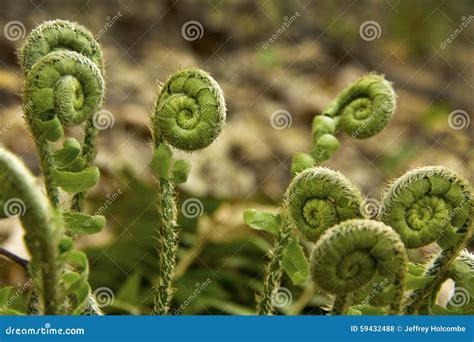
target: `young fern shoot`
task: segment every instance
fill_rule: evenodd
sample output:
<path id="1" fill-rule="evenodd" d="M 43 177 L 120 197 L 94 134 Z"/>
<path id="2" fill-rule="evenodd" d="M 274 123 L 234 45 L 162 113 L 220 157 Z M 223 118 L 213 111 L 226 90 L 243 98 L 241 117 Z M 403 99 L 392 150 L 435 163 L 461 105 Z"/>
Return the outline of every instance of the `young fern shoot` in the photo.
<path id="1" fill-rule="evenodd" d="M 299 152 L 293 156 L 292 173 L 294 175 L 307 168 L 318 165 L 327 160 L 339 149 L 340 143 L 336 136 L 337 132 L 342 131 L 356 139 L 364 139 L 372 137 L 379 133 L 390 121 L 395 111 L 396 103 L 396 97 L 392 85 L 381 75 L 369 74 L 360 78 L 338 95 L 336 99 L 331 102 L 322 114 L 314 117 L 312 128 L 313 146 L 310 154 Z"/>
<path id="2" fill-rule="evenodd" d="M 314 242 L 318 241 L 321 235 L 330 227 L 343 221 L 361 216 L 360 207 L 363 201 L 362 195 L 359 189 L 354 185 L 343 175 L 337 171 L 322 167 L 316 167 L 307 169 L 294 178 L 290 184 L 285 195 L 283 209 L 287 214 L 287 218 L 291 226 L 308 241 Z"/>
<path id="3" fill-rule="evenodd" d="M 82 211 L 86 191 L 98 181 L 99 169 L 90 166 L 96 154 L 95 138 L 97 130 L 94 124 L 93 117 L 102 104 L 104 95 L 104 89 L 102 53 L 99 45 L 91 33 L 79 24 L 61 20 L 46 21 L 31 32 L 20 52 L 20 63 L 26 78 L 23 97 L 23 108 L 28 126 L 38 148 L 48 196 L 54 206 L 58 206 L 60 201 L 58 186 L 73 194 L 71 209 L 75 211 Z M 64 127 L 84 126 L 83 145 L 73 137 L 65 139 L 61 150 L 53 151 L 51 143 L 59 141 L 64 135 Z"/>
<path id="4" fill-rule="evenodd" d="M 158 252 L 160 259 L 159 282 L 155 289 L 154 314 L 169 315 L 170 307 L 175 289 L 172 284 L 176 265 L 176 256 L 178 245 L 179 227 L 177 223 L 177 209 L 175 189 L 176 184 L 184 183 L 190 171 L 190 163 L 184 160 L 173 160 L 172 147 L 181 150 L 190 152 L 199 150 L 208 146 L 218 137 L 225 123 L 226 110 L 223 92 L 215 80 L 204 71 L 196 69 L 187 69 L 178 72 L 170 77 L 163 85 L 158 96 L 152 117 L 154 155 L 151 164 L 157 182 L 156 186 L 158 203 L 159 248 Z"/>
<path id="5" fill-rule="evenodd" d="M 395 111 L 396 97 L 391 83 L 385 80 L 383 76 L 375 74 L 369 74 L 359 79 L 339 94 L 323 113 L 314 118 L 312 129 L 313 144 L 311 153 L 298 152 L 294 154 L 291 169 L 293 177 L 329 159 L 341 146 L 336 136 L 339 131 L 343 131 L 357 139 L 363 139 L 371 137 L 380 132 L 389 122 Z M 359 216 L 359 207 L 357 207 L 357 214 L 338 217 L 335 210 L 316 197 L 307 203 L 305 208 L 298 208 L 300 219 L 298 219 L 291 205 L 292 199 L 287 196 L 285 203 L 280 210 L 281 215 L 270 215 L 271 221 L 276 222 L 274 244 L 269 254 L 269 262 L 265 269 L 263 293 L 257 297 L 257 313 L 261 315 L 268 315 L 274 312 L 271 302 L 271 297 L 281 282 L 283 254 L 291 235 L 289 228 L 292 224 L 303 232 L 303 238 L 315 242 L 321 233 L 332 225 L 341 222 L 343 217 L 348 218 L 354 218 Z M 247 224 L 254 228 L 266 229 L 258 226 L 253 222 L 265 215 L 254 210 L 247 210 L 244 214 L 244 218 Z M 359 202 L 361 198 L 360 194 L 351 198 L 353 204 Z M 320 232 L 311 227 L 311 223 L 321 225 Z M 308 186 L 318 187 L 316 180 Z M 341 191 L 352 190 L 352 186 L 347 189 L 343 187 Z M 285 212 L 290 208 L 290 214 Z M 306 209 L 306 218 L 303 214 Z"/>
<path id="6" fill-rule="evenodd" d="M 88 270 L 87 259 L 83 253 L 72 250 L 72 238 L 80 234 L 89 234 L 98 232 L 105 224 L 105 218 L 101 216 L 89 216 L 82 213 L 86 191 L 97 183 L 99 176 L 99 169 L 91 165 L 96 153 L 95 138 L 97 130 L 94 124 L 94 115 L 103 103 L 104 89 L 102 53 L 99 45 L 92 34 L 79 24 L 61 20 L 45 21 L 31 32 L 20 52 L 19 56 L 21 67 L 26 78 L 23 93 L 23 110 L 28 128 L 37 146 L 48 198 L 53 208 L 60 211 L 64 228 L 64 235 L 61 240 L 61 249 L 64 253 L 63 261 L 70 263 L 61 279 L 65 287 L 66 301 L 69 308 L 68 313 L 81 313 L 83 309 L 99 314 L 101 312 L 93 305 L 94 299 L 89 293 L 90 288 L 87 282 Z M 82 145 L 75 137 L 65 137 L 66 128 L 77 126 L 83 128 L 83 138 Z M 63 208 L 60 199 L 59 187 L 72 195 L 70 210 Z M 85 282 L 76 292 L 71 284 L 80 280 Z M 62 149 L 54 149 L 55 143 L 62 141 Z M 31 297 L 33 301 L 38 296 L 33 293 Z M 31 302 L 30 307 L 35 307 L 35 303 Z"/>
<path id="7" fill-rule="evenodd" d="M 398 232 L 407 248 L 417 248 L 435 242 L 443 249 L 432 261 L 425 271 L 425 276 L 434 278 L 427 285 L 410 293 L 407 299 L 404 311 L 408 314 L 418 313 L 422 307 L 430 308 L 442 284 L 447 278 L 452 265 L 471 237 L 474 229 L 472 222 L 474 207 L 473 192 L 471 187 L 463 177 L 444 167 L 429 166 L 411 170 L 395 181 L 387 191 L 382 201 L 380 220 L 389 225 Z"/>
<path id="8" fill-rule="evenodd" d="M 405 248 L 398 234 L 391 228 L 380 222 L 362 219 L 355 219 L 343 222 L 328 230 L 318 241 L 311 257 L 311 275 L 313 280 L 318 287 L 329 293 L 337 295 L 332 310 L 332 315 L 344 315 L 351 304 L 351 295 L 365 286 L 372 283 L 376 275 L 390 277 L 394 276 L 395 296 L 390 305 L 389 314 L 399 314 L 401 309 L 403 296 L 403 285 L 407 264 L 407 258 Z"/>

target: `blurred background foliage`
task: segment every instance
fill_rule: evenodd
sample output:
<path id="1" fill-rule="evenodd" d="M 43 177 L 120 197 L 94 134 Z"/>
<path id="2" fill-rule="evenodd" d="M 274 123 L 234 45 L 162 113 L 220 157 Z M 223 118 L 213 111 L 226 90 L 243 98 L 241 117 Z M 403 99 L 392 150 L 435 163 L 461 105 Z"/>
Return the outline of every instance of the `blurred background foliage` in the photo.
<path id="1" fill-rule="evenodd" d="M 386 183 L 412 167 L 428 165 L 445 165 L 465 175 L 473 183 L 473 123 L 457 131 L 449 127 L 447 115 L 454 110 L 462 110 L 473 116 L 473 59 L 474 23 L 470 24 L 443 48 L 442 44 L 473 12 L 473 1 L 342 1 L 228 0 L 162 1 L 144 0 L 66 1 L 4 0 L 0 16 L 0 28 L 13 20 L 22 21 L 27 32 L 44 20 L 58 18 L 78 21 L 100 37 L 106 63 L 107 99 L 104 108 L 114 114 L 115 126 L 100 132 L 97 163 L 102 173 L 101 180 L 89 197 L 88 212 L 100 210 L 109 219 L 104 232 L 81 239 L 78 244 L 88 255 L 91 267 L 91 283 L 94 288 L 107 287 L 114 291 L 115 301 L 102 309 L 111 314 L 147 314 L 152 304 L 151 289 L 157 275 L 155 198 L 148 163 L 151 158 L 149 118 L 158 81 L 164 82 L 169 74 L 183 67 L 196 66 L 212 73 L 224 90 L 228 109 L 228 123 L 219 140 L 208 149 L 182 157 L 190 159 L 193 167 L 189 181 L 180 188 L 180 202 L 195 197 L 203 203 L 203 214 L 194 218 L 179 217 L 182 231 L 174 306 L 179 314 L 254 314 L 255 293 L 260 289 L 265 256 L 271 242 L 267 235 L 253 231 L 243 224 L 242 213 L 247 206 L 275 211 L 290 180 L 291 155 L 295 152 L 308 150 L 311 144 L 311 122 L 340 90 L 364 73 L 374 71 L 385 74 L 394 84 L 398 97 L 396 115 L 387 128 L 376 137 L 360 142 L 341 136 L 342 148 L 326 166 L 339 170 L 361 187 L 366 195 L 378 199 Z M 24 126 L 20 108 L 23 77 L 18 66 L 16 52 L 24 39 L 10 40 L 0 33 L 0 142 L 22 157 L 34 173 L 39 174 L 38 161 L 32 141 Z M 294 287 L 286 277 L 283 285 L 291 290 L 293 300 L 291 306 L 280 309 L 284 313 L 322 314 L 329 298 L 313 292 L 308 283 Z M 27 258 L 22 239 L 22 230 L 16 220 L 0 221 L 0 236 L 3 246 Z M 3 285 L 21 286 L 27 279 L 22 269 L 9 261 L 1 260 L 0 279 Z M 271 114 L 280 109 L 291 113 L 291 125 L 279 131 L 271 126 Z M 367 21 L 374 21 L 380 26 L 379 37 L 369 42 L 361 38 L 360 26 Z M 202 38 L 185 40 L 181 28 L 192 19 L 202 24 Z M 20 296 L 16 305 L 22 305 Z"/>

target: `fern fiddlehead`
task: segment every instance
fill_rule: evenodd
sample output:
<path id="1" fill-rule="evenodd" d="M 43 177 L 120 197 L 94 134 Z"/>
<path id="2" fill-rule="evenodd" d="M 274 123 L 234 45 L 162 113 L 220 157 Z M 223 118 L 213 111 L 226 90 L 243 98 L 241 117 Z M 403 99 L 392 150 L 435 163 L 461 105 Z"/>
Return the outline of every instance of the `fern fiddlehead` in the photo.
<path id="1" fill-rule="evenodd" d="M 61 314 L 63 296 L 61 292 L 60 279 L 63 267 L 58 246 L 63 233 L 61 214 L 57 209 L 53 208 L 43 194 L 37 187 L 36 181 L 23 164 L 12 153 L 0 148 L 0 181 L 1 185 L 0 194 L 0 205 L 1 217 L 9 216 L 13 213 L 20 214 L 19 218 L 25 231 L 25 241 L 32 258 L 28 266 L 29 272 L 39 293 L 39 308 L 40 312 L 48 315 Z M 14 203 L 19 206 L 18 211 L 14 212 Z"/>
<path id="2" fill-rule="evenodd" d="M 187 69 L 172 75 L 163 86 L 157 101 L 155 115 L 153 119 L 153 129 L 155 142 L 165 141 L 175 148 L 186 151 L 193 151 L 205 148 L 215 140 L 222 130 L 225 120 L 225 102 L 222 91 L 217 83 L 209 74 L 197 69 Z"/>
<path id="3" fill-rule="evenodd" d="M 316 242 L 325 231 L 332 226 L 340 222 L 353 218 L 360 217 L 360 206 L 362 202 L 362 196 L 359 189 L 352 184 L 347 178 L 337 171 L 322 167 L 314 167 L 316 168 L 307 169 L 294 178 L 287 190 L 284 201 L 284 207 L 287 212 L 289 222 L 292 227 L 299 232 L 309 241 Z"/>
<path id="4" fill-rule="evenodd" d="M 417 248 L 436 241 L 441 246 L 442 250 L 432 261 L 425 271 L 425 276 L 434 276 L 433 280 L 421 289 L 415 290 L 408 296 L 405 307 L 405 313 L 412 314 L 418 312 L 421 306 L 434 296 L 445 279 L 452 263 L 471 237 L 473 229 L 472 223 L 473 209 L 472 191 L 469 184 L 459 175 L 443 167 L 424 167 L 410 171 L 395 181 L 387 191 L 382 201 L 380 219 L 398 232 L 407 248 Z"/>
<path id="5" fill-rule="evenodd" d="M 364 219 L 356 219 L 343 222 L 326 231 L 317 242 L 311 258 L 311 271 L 312 279 L 318 287 L 329 293 L 336 295 L 336 299 L 332 310 L 332 314 L 344 314 L 350 304 L 351 294 L 361 289 L 372 282 L 376 275 L 389 276 L 395 275 L 394 284 L 396 291 L 395 299 L 390 306 L 390 314 L 396 314 L 400 312 L 403 295 L 403 284 L 407 263 L 407 258 L 404 246 L 397 233 L 383 223 Z"/>
<path id="6" fill-rule="evenodd" d="M 263 292 L 259 297 L 257 304 L 257 312 L 261 315 L 269 315 L 273 313 L 272 298 L 281 281 L 282 271 L 281 263 L 283 252 L 290 238 L 295 232 L 306 240 L 314 242 L 330 227 L 342 221 L 360 216 L 360 206 L 362 199 L 360 192 L 351 182 L 340 173 L 327 168 L 315 167 L 303 171 L 294 178 L 290 184 L 284 197 L 282 213 L 282 222 L 277 240 L 270 253 L 270 261 L 266 267 Z"/>
<path id="7" fill-rule="evenodd" d="M 20 63 L 26 78 L 24 90 L 23 105 L 27 123 L 38 147 L 48 195 L 54 205 L 58 205 L 59 201 L 58 185 L 68 192 L 74 192 L 71 208 L 75 211 L 82 211 L 86 189 L 95 183 L 98 177 L 98 170 L 89 167 L 95 156 L 95 141 L 96 130 L 93 124 L 93 115 L 102 103 L 104 92 L 102 57 L 101 49 L 91 33 L 79 24 L 61 20 L 54 20 L 43 23 L 31 32 L 20 52 Z M 64 136 L 64 127 L 84 125 L 84 138 L 82 146 L 74 137 L 68 139 L 58 157 L 49 144 L 56 141 Z M 81 175 L 88 178 L 89 186 L 73 189 L 63 180 L 75 173 L 85 172 Z"/>
<path id="8" fill-rule="evenodd" d="M 341 146 L 336 136 L 338 131 L 342 131 L 356 139 L 363 139 L 371 137 L 377 134 L 388 124 L 394 113 L 396 105 L 396 97 L 391 84 L 380 75 L 374 74 L 369 74 L 360 78 L 338 95 L 336 99 L 332 101 L 321 115 L 315 116 L 312 127 L 313 145 L 312 150 L 309 154 L 299 152 L 294 155 L 292 166 L 292 174 L 294 175 L 309 167 L 315 166 L 329 159 Z"/>
<path id="9" fill-rule="evenodd" d="M 171 147 L 190 152 L 205 148 L 215 140 L 221 131 L 224 125 L 226 114 L 225 102 L 222 90 L 214 79 L 206 72 L 196 69 L 185 69 L 171 76 L 163 85 L 158 96 L 152 118 L 154 155 L 151 165 L 157 181 L 158 210 L 160 245 L 159 249 L 160 263 L 159 283 L 156 287 L 154 313 L 164 315 L 169 314 L 171 301 L 175 290 L 172 285 L 176 264 L 176 254 L 178 246 L 179 228 L 177 224 L 177 207 L 175 197 L 175 185 L 186 181 L 190 168 L 189 163 L 183 160 L 173 160 Z"/>

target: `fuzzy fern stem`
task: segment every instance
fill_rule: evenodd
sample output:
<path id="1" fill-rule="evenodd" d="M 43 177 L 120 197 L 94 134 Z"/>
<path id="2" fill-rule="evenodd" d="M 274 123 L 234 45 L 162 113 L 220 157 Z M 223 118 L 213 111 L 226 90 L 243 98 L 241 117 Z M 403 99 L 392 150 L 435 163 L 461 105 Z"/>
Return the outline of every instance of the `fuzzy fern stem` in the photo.
<path id="1" fill-rule="evenodd" d="M 160 315 L 168 315 L 170 312 L 170 306 L 175 290 L 172 284 L 176 266 L 176 255 L 178 248 L 179 227 L 177 223 L 177 208 L 175 200 L 175 194 L 174 185 L 167 179 L 160 178 L 157 182 L 157 186 L 158 212 L 160 225 L 159 254 L 160 267 L 159 274 L 160 283 L 157 285 L 154 307 L 154 313 Z"/>
<path id="2" fill-rule="evenodd" d="M 286 247 L 291 234 L 291 230 L 288 224 L 283 223 L 272 248 L 268 254 L 269 260 L 265 268 L 265 272 L 263 284 L 263 292 L 257 296 L 257 315 L 270 315 L 274 314 L 274 310 L 273 301 L 277 291 L 280 286 L 283 272 L 282 266 L 281 264 L 284 250 Z"/>
<path id="3" fill-rule="evenodd" d="M 216 81 L 206 72 L 196 69 L 185 69 L 171 76 L 163 85 L 158 96 L 152 118 L 154 155 L 151 164 L 156 180 L 158 223 L 158 234 L 159 244 L 158 251 L 160 264 L 158 283 L 155 287 L 154 306 L 153 314 L 166 315 L 170 314 L 172 301 L 175 290 L 173 284 L 176 268 L 176 254 L 178 249 L 179 233 L 180 229 L 177 223 L 177 209 L 175 188 L 176 184 L 185 182 L 190 169 L 189 163 L 182 160 L 173 160 L 173 153 L 172 148 L 188 151 L 195 151 L 207 147 L 217 138 L 223 127 L 226 115 L 225 103 L 222 91 Z"/>

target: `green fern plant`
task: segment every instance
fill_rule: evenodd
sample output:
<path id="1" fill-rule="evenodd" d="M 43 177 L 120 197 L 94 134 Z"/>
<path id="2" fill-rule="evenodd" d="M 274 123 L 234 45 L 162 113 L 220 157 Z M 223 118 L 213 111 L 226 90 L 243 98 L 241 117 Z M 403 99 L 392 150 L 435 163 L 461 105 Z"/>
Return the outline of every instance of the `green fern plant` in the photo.
<path id="1" fill-rule="evenodd" d="M 45 22 L 32 31 L 20 52 L 20 63 L 26 78 L 23 95 L 23 108 L 28 127 L 38 148 L 48 196 L 54 206 L 58 206 L 60 201 L 58 186 L 73 196 L 71 207 L 73 211 L 82 211 L 86 190 L 95 185 L 99 177 L 99 170 L 91 165 L 96 153 L 95 137 L 97 130 L 94 124 L 94 115 L 102 105 L 104 94 L 103 66 L 101 49 L 91 33 L 78 24 L 60 20 Z M 63 140 L 63 149 L 54 151 L 51 145 L 64 137 L 64 127 L 82 126 L 84 131 L 82 145 L 77 139 L 70 137 Z"/>
<path id="2" fill-rule="evenodd" d="M 391 84 L 380 75 L 369 74 L 359 79 L 339 94 L 322 114 L 314 118 L 312 127 L 313 145 L 310 153 L 299 152 L 294 154 L 291 169 L 294 178 L 287 191 L 284 202 L 277 214 L 263 213 L 252 209 L 244 211 L 244 221 L 252 228 L 267 231 L 275 235 L 273 248 L 269 252 L 269 261 L 265 269 L 263 292 L 257 296 L 257 314 L 268 315 L 274 313 L 272 299 L 278 290 L 284 268 L 295 283 L 303 281 L 308 276 L 308 265 L 304 254 L 292 231 L 299 231 L 302 238 L 314 243 L 322 233 L 333 225 L 345 219 L 360 217 L 361 193 L 341 175 L 333 171 L 321 169 L 310 170 L 328 159 L 341 147 L 336 135 L 341 130 L 357 139 L 364 139 L 376 135 L 387 125 L 394 113 L 396 97 Z M 338 199 L 333 201 L 333 195 Z"/>
<path id="3" fill-rule="evenodd" d="M 244 220 L 252 228 L 268 232 L 275 238 L 265 270 L 262 292 L 257 297 L 257 313 L 264 316 L 275 313 L 275 300 L 284 270 L 295 285 L 311 279 L 318 290 L 333 296 L 331 314 L 464 314 L 473 312 L 473 255 L 464 250 L 473 235 L 474 197 L 471 185 L 460 175 L 446 168 L 430 166 L 411 170 L 388 186 L 382 199 L 380 212 L 375 220 L 361 219 L 364 198 L 359 189 L 340 173 L 320 166 L 341 147 L 337 136 L 341 130 L 355 139 L 369 138 L 380 132 L 394 115 L 396 97 L 391 85 L 381 76 L 369 73 L 341 92 L 322 114 L 314 117 L 312 130 L 313 144 L 310 153 L 294 153 L 291 169 L 292 178 L 277 214 L 251 210 L 244 211 Z M 0 248 L 0 253 L 15 260 L 27 269 L 32 285 L 28 301 L 28 314 L 101 314 L 88 282 L 89 267 L 86 255 L 73 247 L 76 236 L 99 232 L 105 224 L 105 217 L 83 213 L 87 191 L 98 182 L 100 172 L 93 164 L 96 152 L 96 134 L 95 115 L 102 105 L 105 90 L 103 61 L 100 46 L 91 33 L 77 23 L 56 20 L 43 23 L 31 32 L 19 54 L 20 64 L 25 77 L 23 108 L 26 123 L 37 148 L 46 192 L 18 158 L 0 147 L 0 219 L 18 216 L 25 232 L 25 243 L 31 255 L 31 261 L 26 261 Z M 174 159 L 174 150 L 193 152 L 206 148 L 217 139 L 225 124 L 226 110 L 222 89 L 208 73 L 197 69 L 185 69 L 174 74 L 160 87 L 152 115 L 153 156 L 150 165 L 156 181 L 158 255 L 159 259 L 158 280 L 154 289 L 154 314 L 170 315 L 174 292 L 174 281 L 180 233 L 176 187 L 187 180 L 191 167 L 189 161 Z M 445 307 L 436 304 L 438 293 L 448 278 L 455 282 L 453 300 L 459 294 L 469 296 L 470 302 L 461 308 L 451 300 Z M 426 265 L 408 260 L 409 250 L 426 246 L 436 242 L 440 249 Z M 69 136 L 70 127 L 78 127 L 82 137 Z M 1 314 L 23 314 L 3 305 Z M 0 298 L 8 297 L 9 288 L 2 288 Z"/>
<path id="4" fill-rule="evenodd" d="M 46 21 L 31 32 L 19 54 L 20 65 L 25 76 L 25 83 L 23 91 L 23 110 L 26 124 L 37 147 L 47 195 L 46 200 L 29 174 L 13 156 L 2 150 L 4 177 L 11 183 L 15 177 L 26 178 L 23 183 L 2 190 L 2 198 L 8 201 L 8 196 L 15 196 L 14 190 L 24 197 L 25 213 L 21 220 L 26 233 L 25 238 L 32 257 L 28 270 L 34 282 L 28 305 L 29 314 L 80 314 L 100 314 L 87 281 L 88 273 L 88 262 L 85 254 L 72 248 L 74 239 L 77 235 L 95 233 L 101 230 L 105 224 L 105 218 L 101 216 L 90 216 L 82 213 L 86 191 L 97 183 L 99 176 L 98 168 L 91 165 L 96 155 L 95 137 L 98 129 L 94 126 L 94 115 L 102 105 L 104 94 L 102 55 L 99 45 L 90 32 L 78 24 L 61 20 Z M 66 127 L 81 127 L 83 132 L 82 144 L 75 137 L 65 137 Z M 71 200 L 69 207 L 63 199 L 68 193 Z M 61 142 L 63 147 L 58 149 L 54 146 Z"/>
<path id="5" fill-rule="evenodd" d="M 175 186 L 186 181 L 191 168 L 190 162 L 183 160 L 173 160 L 173 154 L 172 147 L 181 150 L 190 152 L 202 149 L 210 145 L 218 136 L 224 125 L 226 114 L 225 102 L 222 90 L 214 79 L 204 71 L 196 69 L 187 69 L 178 72 L 170 77 L 161 87 L 152 116 L 153 142 L 154 155 L 151 164 L 156 180 L 158 219 L 158 237 L 159 245 L 158 252 L 160 259 L 159 282 L 155 290 L 154 314 L 169 315 L 170 307 L 175 289 L 172 284 L 176 265 L 176 255 L 178 247 L 179 227 L 177 223 L 177 208 L 175 190 Z"/>
<path id="6" fill-rule="evenodd" d="M 313 126 L 313 147 L 310 153 L 296 153 L 293 158 L 292 169 L 293 180 L 288 188 L 278 214 L 263 213 L 252 210 L 245 211 L 244 220 L 252 228 L 269 232 L 275 236 L 274 245 L 269 254 L 270 260 L 265 269 L 263 292 L 257 296 L 257 313 L 266 315 L 274 313 L 273 297 L 277 296 L 284 269 L 295 285 L 307 280 L 308 268 L 306 254 L 299 244 L 300 240 L 316 244 L 311 263 L 311 273 L 316 289 L 335 296 L 332 314 L 386 313 L 399 314 L 430 313 L 441 308 L 434 303 L 445 280 L 452 276 L 453 264 L 468 273 L 470 268 L 458 260 L 458 256 L 472 236 L 473 199 L 471 186 L 459 175 L 443 167 L 428 167 L 412 170 L 393 183 L 385 193 L 378 218 L 386 227 L 374 221 L 354 220 L 362 216 L 359 208 L 363 207 L 363 196 L 350 182 L 337 172 L 315 166 L 330 158 L 340 146 L 335 135 L 339 129 L 356 138 L 368 138 L 378 133 L 389 121 L 395 109 L 395 94 L 390 84 L 379 76 L 371 74 L 360 79 L 340 94 L 328 107 L 321 116 L 314 117 Z M 406 249 L 425 246 L 436 241 L 442 249 L 427 266 L 406 262 Z M 387 274 L 374 270 L 381 256 L 376 245 L 385 245 L 382 240 L 391 241 L 386 247 L 388 257 L 392 253 L 397 262 L 392 262 L 391 267 L 397 270 Z M 359 234 L 375 244 L 370 256 L 371 260 L 359 259 Z M 339 289 L 344 283 L 342 278 L 351 280 L 353 275 L 358 286 Z M 351 274 L 350 270 L 361 270 L 359 274 Z M 401 243 L 395 238 L 398 233 Z M 328 255 L 335 258 L 332 263 Z M 364 262 L 373 263 L 371 267 Z M 346 258 L 346 252 L 352 255 Z"/>
<path id="7" fill-rule="evenodd" d="M 337 315 L 349 313 L 354 314 L 465 314 L 473 311 L 469 305 L 472 295 L 472 255 L 463 251 L 472 236 L 473 200 L 473 192 L 471 187 L 463 177 L 444 167 L 424 167 L 409 171 L 390 185 L 384 195 L 378 221 L 366 220 L 349 220 L 331 228 L 317 241 L 311 260 L 311 272 L 314 283 L 320 290 L 336 296 L 331 313 Z M 442 250 L 426 265 L 407 262 L 407 250 L 425 246 L 436 241 Z M 443 308 L 435 303 L 441 286 L 449 278 L 455 281 L 454 301 L 459 292 L 459 300 L 464 307 L 453 305 Z"/>

